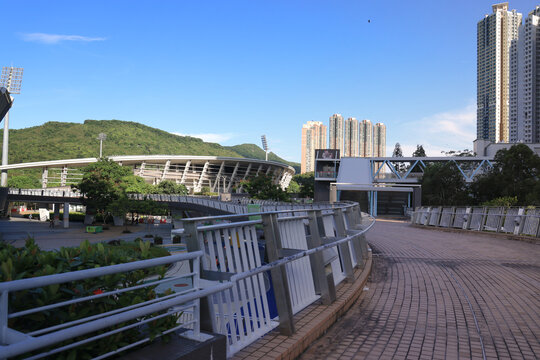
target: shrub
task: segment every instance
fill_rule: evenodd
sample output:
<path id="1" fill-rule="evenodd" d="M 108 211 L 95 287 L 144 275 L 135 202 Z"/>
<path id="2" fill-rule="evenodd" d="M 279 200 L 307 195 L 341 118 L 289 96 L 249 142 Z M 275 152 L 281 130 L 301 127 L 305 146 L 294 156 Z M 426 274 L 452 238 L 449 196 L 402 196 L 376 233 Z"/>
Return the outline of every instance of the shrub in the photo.
<path id="1" fill-rule="evenodd" d="M 86 240 L 77 247 L 48 251 L 41 250 L 30 237 L 22 249 L 0 242 L 0 281 L 8 281 L 74 271 L 169 255 L 165 249 L 156 247 L 151 248 L 149 242 L 129 243 L 115 240 L 114 245 L 100 244 L 91 244 Z M 123 273 L 114 274 L 85 280 L 48 286 L 40 288 L 9 293 L 9 306 L 12 313 L 28 309 L 128 287 L 140 284 L 146 277 L 158 275 L 161 279 L 167 269 L 163 266 Z M 155 285 L 123 293 L 52 309 L 44 313 L 36 313 L 25 316 L 9 319 L 9 327 L 25 333 L 98 314 L 145 301 L 157 297 L 154 291 Z M 80 346 L 55 355 L 57 359 L 75 358 L 80 359 L 91 358 L 116 349 L 125 344 L 134 342 L 149 336 L 153 338 L 164 330 L 176 325 L 177 316 L 169 316 L 150 322 L 151 326 L 130 329 Z M 62 346 L 83 339 L 83 336 L 59 344 Z M 136 322 L 132 321 L 114 326 L 118 327 Z M 109 328 L 93 334 L 107 332 Z"/>
<path id="2" fill-rule="evenodd" d="M 159 245 L 163 244 L 163 238 L 160 236 L 155 236 L 154 239 L 154 244 Z"/>
<path id="3" fill-rule="evenodd" d="M 502 206 L 506 207 L 515 206 L 518 204 L 518 200 L 517 196 L 512 196 L 514 197 L 508 196 L 504 196 L 506 197 L 499 197 L 483 203 L 482 205 L 485 206 Z"/>
<path id="4" fill-rule="evenodd" d="M 181 236 L 179 235 L 175 235 L 173 238 L 173 243 L 181 243 Z"/>

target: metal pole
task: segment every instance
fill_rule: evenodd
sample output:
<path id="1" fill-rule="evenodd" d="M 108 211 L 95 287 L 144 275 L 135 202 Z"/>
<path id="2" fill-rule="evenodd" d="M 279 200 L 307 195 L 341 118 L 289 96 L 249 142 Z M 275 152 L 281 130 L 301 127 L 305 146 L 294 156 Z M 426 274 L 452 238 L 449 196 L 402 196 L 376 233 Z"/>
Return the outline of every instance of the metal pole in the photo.
<path id="1" fill-rule="evenodd" d="M 103 141 L 104 140 L 100 139 L 100 148 L 99 157 L 102 158 L 102 145 Z"/>
<path id="2" fill-rule="evenodd" d="M 4 122 L 3 143 L 2 150 L 2 166 L 8 165 L 9 138 L 9 112 L 5 115 Z M 2 170 L 1 174 L 0 185 L 0 186 L 5 187 L 7 187 L 7 170 Z"/>

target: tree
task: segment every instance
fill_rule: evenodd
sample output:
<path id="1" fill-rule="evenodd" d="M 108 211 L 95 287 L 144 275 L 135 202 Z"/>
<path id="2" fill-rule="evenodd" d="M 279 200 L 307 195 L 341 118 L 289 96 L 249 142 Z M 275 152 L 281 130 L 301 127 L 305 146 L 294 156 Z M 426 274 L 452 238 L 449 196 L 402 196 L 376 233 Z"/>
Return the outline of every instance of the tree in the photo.
<path id="1" fill-rule="evenodd" d="M 412 157 L 426 157 L 426 155 L 425 151 L 423 147 L 423 145 L 417 145 L 417 147 L 415 151 L 413 152 Z"/>
<path id="2" fill-rule="evenodd" d="M 459 170 L 453 162 L 437 163 L 428 165 L 425 170 L 421 181 L 422 191 L 422 203 L 426 205 L 466 205 L 470 203 L 469 191 L 464 178 Z"/>
<path id="3" fill-rule="evenodd" d="M 394 158 L 398 158 L 403 157 L 403 155 L 400 143 L 398 142 L 397 142 L 393 151 L 392 156 Z M 393 164 L 395 168 L 398 173 L 403 173 L 406 169 L 405 163 L 401 162 L 397 162 Z"/>
<path id="4" fill-rule="evenodd" d="M 291 180 L 288 187 L 287 188 L 287 193 L 294 194 L 299 194 L 301 190 L 301 186 L 294 180 Z"/>
<path id="5" fill-rule="evenodd" d="M 463 149 L 465 150 L 458 150 L 454 151 L 454 150 L 446 151 L 442 151 L 440 152 L 447 156 L 464 157 L 472 157 L 476 156 L 476 153 L 474 151 L 467 149 Z"/>
<path id="6" fill-rule="evenodd" d="M 262 174 L 247 180 L 243 181 L 244 187 L 247 192 L 251 198 L 265 200 L 286 201 L 290 200 L 288 194 L 284 191 L 279 186 L 274 184 L 271 177 L 264 174 Z"/>
<path id="7" fill-rule="evenodd" d="M 473 191 L 476 199 L 480 202 L 489 201 L 499 197 L 517 197 L 519 205 L 525 205 L 540 204 L 540 157 L 533 152 L 529 147 L 523 144 L 517 144 L 508 149 L 502 149 L 497 152 L 494 158 L 494 167 L 486 173 L 477 177 L 473 185 Z"/>
<path id="8" fill-rule="evenodd" d="M 292 180 L 300 185 L 300 189 L 299 196 L 302 198 L 314 198 L 314 188 L 315 180 L 314 172 L 307 172 L 309 173 L 299 174 L 295 175 Z"/>
<path id="9" fill-rule="evenodd" d="M 392 157 L 403 157 L 403 155 L 400 143 L 398 141 L 395 145 L 395 147 L 392 154 Z"/>
<path id="10" fill-rule="evenodd" d="M 165 180 L 160 182 L 157 186 L 155 186 L 156 193 L 165 194 L 183 195 L 187 195 L 188 194 L 188 190 L 186 186 L 182 184 L 177 184 L 174 182 L 170 180 Z"/>
<path id="11" fill-rule="evenodd" d="M 18 175 L 20 176 L 15 176 L 9 177 L 8 182 L 8 187 L 23 189 L 41 188 L 40 187 L 40 183 L 38 179 L 37 178 L 26 175 Z"/>
<path id="12" fill-rule="evenodd" d="M 84 195 L 81 199 L 81 203 L 91 209 L 94 209 L 98 213 L 105 214 L 109 206 L 115 206 L 115 211 L 120 208 L 120 204 L 124 204 L 123 198 L 126 197 L 126 189 L 129 177 L 134 176 L 129 168 L 122 166 L 107 158 L 102 158 L 95 162 L 83 168 L 83 177 L 80 183 L 76 185 L 72 185 L 73 188 L 78 190 Z"/>

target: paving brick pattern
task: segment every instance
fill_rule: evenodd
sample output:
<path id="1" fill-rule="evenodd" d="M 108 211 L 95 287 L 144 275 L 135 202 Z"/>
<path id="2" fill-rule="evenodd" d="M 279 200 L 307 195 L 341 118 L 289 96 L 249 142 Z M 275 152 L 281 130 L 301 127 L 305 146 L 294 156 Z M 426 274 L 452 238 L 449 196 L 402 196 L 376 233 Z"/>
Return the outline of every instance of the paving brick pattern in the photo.
<path id="1" fill-rule="evenodd" d="M 366 290 L 345 316 L 336 323 L 327 333 L 304 352 L 301 359 L 471 359 L 493 358 L 540 359 L 540 245 L 523 242 L 487 234 L 457 233 L 411 227 L 405 222 L 379 221 L 368 235 L 368 241 L 373 247 L 373 270 Z"/>

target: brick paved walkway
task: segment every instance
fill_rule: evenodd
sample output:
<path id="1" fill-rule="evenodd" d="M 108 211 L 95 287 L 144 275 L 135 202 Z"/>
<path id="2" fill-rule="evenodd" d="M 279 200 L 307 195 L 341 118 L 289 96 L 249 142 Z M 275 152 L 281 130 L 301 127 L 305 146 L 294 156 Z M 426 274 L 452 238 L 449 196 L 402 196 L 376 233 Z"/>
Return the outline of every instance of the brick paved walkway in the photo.
<path id="1" fill-rule="evenodd" d="M 374 269 L 366 290 L 349 312 L 303 354 L 301 359 L 361 359 L 366 358 L 403 359 L 407 358 L 438 359 L 500 358 L 533 359 L 540 357 L 540 245 L 511 240 L 496 236 L 470 233 L 455 233 L 412 227 L 403 222 L 379 221 L 367 236 L 373 248 Z"/>

